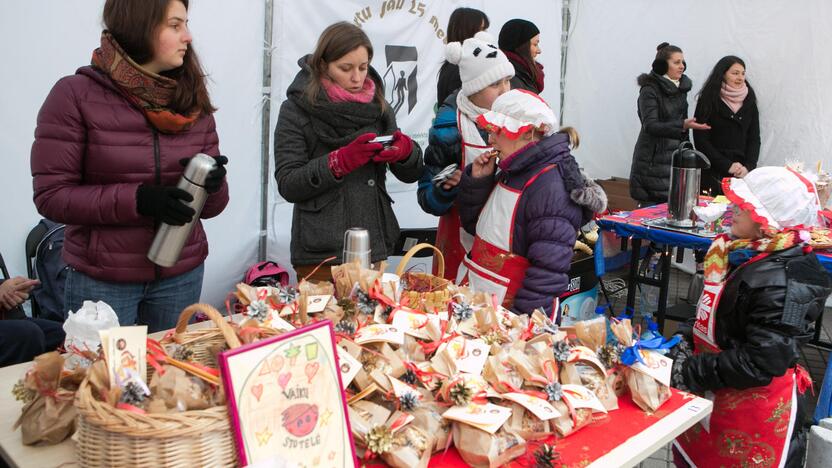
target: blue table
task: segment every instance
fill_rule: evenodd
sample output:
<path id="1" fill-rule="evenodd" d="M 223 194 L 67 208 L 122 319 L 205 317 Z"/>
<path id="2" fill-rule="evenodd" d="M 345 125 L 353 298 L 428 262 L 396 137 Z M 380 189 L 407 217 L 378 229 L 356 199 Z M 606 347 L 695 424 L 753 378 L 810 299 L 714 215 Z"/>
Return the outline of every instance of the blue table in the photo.
<path id="1" fill-rule="evenodd" d="M 707 250 L 713 242 L 711 238 L 644 225 L 643 221 L 659 218 L 667 215 L 667 204 L 663 204 L 606 216 L 596 222 L 601 229 L 613 232 L 624 239 L 631 239 L 631 252 L 640 252 L 642 241 L 646 240 L 664 246 L 660 260 L 661 276 L 659 280 L 643 277 L 638 274 L 639 255 L 631 255 L 628 288 L 627 308 L 632 311 L 635 304 L 635 284 L 640 283 L 659 287 L 659 302 L 656 317 L 660 327 L 663 330 L 667 307 L 667 299 L 669 287 L 669 271 L 673 247 L 697 250 Z M 816 322 L 815 333 L 811 343 L 824 348 L 832 349 L 832 344 L 820 340 L 822 321 L 822 314 Z M 832 275 L 832 254 L 817 252 L 817 257 L 826 270 Z"/>

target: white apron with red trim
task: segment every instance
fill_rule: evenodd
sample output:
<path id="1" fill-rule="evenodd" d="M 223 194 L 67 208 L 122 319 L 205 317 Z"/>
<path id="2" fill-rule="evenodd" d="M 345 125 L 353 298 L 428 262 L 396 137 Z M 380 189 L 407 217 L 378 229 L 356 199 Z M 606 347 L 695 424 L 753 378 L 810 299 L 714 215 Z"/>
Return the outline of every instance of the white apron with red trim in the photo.
<path id="1" fill-rule="evenodd" d="M 437 229 L 436 246 L 443 254 L 445 265 L 445 279 L 458 282 L 464 278 L 466 269 L 462 263 L 465 256 L 470 252 L 474 242 L 474 237 L 462 228 L 457 207 L 453 206 L 448 212 L 440 217 Z M 490 146 L 477 145 L 467 142 L 464 137 L 464 133 L 459 123 L 465 116 L 457 110 L 457 127 L 459 132 L 461 144 L 461 159 L 458 166 L 463 170 L 481 154 L 491 150 Z M 438 265 L 434 257 L 433 274 L 438 274 Z"/>
<path id="2" fill-rule="evenodd" d="M 513 189 L 501 182 L 496 185 L 482 210 L 477 224 L 473 247 L 469 255 L 462 261 L 467 270 L 467 282 L 473 291 L 496 296 L 498 303 L 509 309 L 512 305 L 516 294 L 522 285 L 529 262 L 525 257 L 512 253 L 512 246 L 514 231 L 514 223 L 519 201 L 524 191 L 542 174 L 556 167 L 552 165 L 544 168 L 529 179 L 521 190 Z"/>
<path id="3" fill-rule="evenodd" d="M 709 398 L 715 402 L 711 416 L 682 434 L 674 443 L 688 463 L 696 467 L 729 466 L 762 468 L 784 466 L 796 419 L 797 403 L 797 379 L 804 378 L 797 369 L 789 369 L 783 376 L 774 378 L 768 385 L 741 390 L 730 388 L 718 390 Z M 715 335 L 718 306 L 727 283 L 741 269 L 764 258 L 768 255 L 761 254 L 735 269 L 724 283 L 707 282 L 697 305 L 697 318 L 694 328 L 694 339 L 695 353 L 709 352 L 718 353 L 722 351 L 717 344 Z"/>

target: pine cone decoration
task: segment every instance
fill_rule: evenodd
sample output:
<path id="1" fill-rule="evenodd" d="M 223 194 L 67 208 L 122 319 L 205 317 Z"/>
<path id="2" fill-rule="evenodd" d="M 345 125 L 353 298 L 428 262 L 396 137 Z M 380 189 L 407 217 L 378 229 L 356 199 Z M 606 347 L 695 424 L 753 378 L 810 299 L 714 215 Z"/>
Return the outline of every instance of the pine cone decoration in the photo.
<path id="1" fill-rule="evenodd" d="M 553 346 L 554 355 L 555 359 L 559 362 L 564 362 L 568 361 L 572 348 L 566 340 L 562 340 L 554 343 Z"/>
<path id="2" fill-rule="evenodd" d="M 621 350 L 620 345 L 612 343 L 606 343 L 597 350 L 597 357 L 607 369 L 611 369 L 617 366 L 620 362 L 620 356 Z"/>
<path id="3" fill-rule="evenodd" d="M 252 302 L 247 306 L 245 314 L 249 317 L 257 320 L 262 323 L 269 315 L 269 308 L 265 301 L 257 300 Z"/>
<path id="4" fill-rule="evenodd" d="M 344 319 L 351 319 L 355 316 L 356 310 L 355 303 L 349 299 L 343 298 L 337 301 L 337 305 L 344 311 Z"/>
<path id="5" fill-rule="evenodd" d="M 471 402 L 473 395 L 472 389 L 463 382 L 458 382 L 452 386 L 449 392 L 449 396 L 451 400 L 455 405 L 459 406 L 463 406 L 467 405 Z"/>
<path id="6" fill-rule="evenodd" d="M 368 450 L 376 454 L 380 455 L 387 452 L 392 448 L 393 436 L 390 430 L 387 426 L 380 425 L 378 426 L 374 426 L 368 433 L 366 437 Z"/>
<path id="7" fill-rule="evenodd" d="M 370 298 L 369 294 L 368 294 L 361 290 L 359 288 L 356 292 L 356 307 L 359 312 L 366 315 L 373 315 L 378 302 Z"/>
<path id="8" fill-rule="evenodd" d="M 28 403 L 34 399 L 36 395 L 35 391 L 31 389 L 26 387 L 22 379 L 17 382 L 13 385 L 12 393 L 16 400 L 24 403 L 24 404 Z"/>
<path id="9" fill-rule="evenodd" d="M 385 306 L 382 311 L 380 315 L 381 320 L 384 322 L 388 322 L 391 312 L 392 314 L 393 308 L 390 306 Z"/>
<path id="10" fill-rule="evenodd" d="M 402 395 L 399 399 L 400 406 L 401 410 L 407 412 L 411 412 L 415 410 L 421 403 L 418 396 L 415 392 L 407 392 Z"/>
<path id="11" fill-rule="evenodd" d="M 399 377 L 400 380 L 410 385 L 416 385 L 418 381 L 418 377 L 412 370 L 408 369 L 403 375 Z"/>
<path id="12" fill-rule="evenodd" d="M 562 399 L 563 395 L 561 384 L 557 382 L 551 382 L 544 387 L 544 390 L 547 395 L 548 401 L 553 402 L 559 401 Z"/>
<path id="13" fill-rule="evenodd" d="M 553 463 L 560 458 L 559 454 L 555 450 L 553 445 L 543 444 L 534 452 L 535 468 L 549 468 L 553 467 Z"/>
<path id="14" fill-rule="evenodd" d="M 135 382 L 131 381 L 124 386 L 120 397 L 119 402 L 129 404 L 135 406 L 141 406 L 146 398 L 143 388 Z"/>
<path id="15" fill-rule="evenodd" d="M 350 337 L 354 335 L 356 331 L 356 326 L 352 321 L 346 320 L 340 320 L 335 326 L 335 332 L 344 334 L 350 336 Z"/>
<path id="16" fill-rule="evenodd" d="M 465 321 L 469 319 L 473 316 L 473 310 L 472 306 L 467 303 L 463 301 L 458 303 L 454 302 L 451 303 L 453 317 L 459 322 Z"/>
<path id="17" fill-rule="evenodd" d="M 189 361 L 193 359 L 193 354 L 194 354 L 193 350 L 190 346 L 182 345 L 177 345 L 172 355 L 173 358 L 180 361 Z"/>
<path id="18" fill-rule="evenodd" d="M 486 344 L 490 346 L 495 345 L 500 345 L 508 342 L 508 337 L 502 332 L 500 330 L 494 329 L 480 336 L 480 337 Z"/>
<path id="19" fill-rule="evenodd" d="M 298 291 L 292 287 L 286 286 L 280 286 L 278 289 L 278 298 L 282 304 L 288 304 L 292 303 L 296 301 L 299 295 Z"/>

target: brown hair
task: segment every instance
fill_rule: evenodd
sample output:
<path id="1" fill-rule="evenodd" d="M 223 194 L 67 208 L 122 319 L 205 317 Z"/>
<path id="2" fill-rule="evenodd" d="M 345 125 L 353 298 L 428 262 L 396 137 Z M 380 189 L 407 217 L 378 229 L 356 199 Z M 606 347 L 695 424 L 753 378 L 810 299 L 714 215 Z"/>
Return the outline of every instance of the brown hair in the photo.
<path id="1" fill-rule="evenodd" d="M 447 28 L 447 42 L 462 42 L 466 39 L 473 37 L 478 32 L 487 29 L 491 25 L 488 16 L 482 11 L 472 8 L 461 7 L 454 10 L 450 16 Z"/>
<path id="2" fill-rule="evenodd" d="M 570 146 L 573 150 L 578 148 L 580 144 L 580 136 L 578 132 L 575 128 L 571 127 L 562 127 L 557 133 L 564 133 L 568 135 L 570 142 Z"/>
<path id="3" fill-rule="evenodd" d="M 372 63 L 373 53 L 373 47 L 368 37 L 361 28 L 347 22 L 338 22 L 329 26 L 321 33 L 314 51 L 308 60 L 312 76 L 304 92 L 306 99 L 314 106 L 317 102 L 317 97 L 321 91 L 321 79 L 327 77 L 327 65 L 341 58 L 350 52 L 360 47 L 364 47 L 368 54 L 368 61 Z M 375 100 L 383 109 L 387 108 L 382 84 L 378 83 L 375 89 Z"/>
<path id="4" fill-rule="evenodd" d="M 131 59 L 140 65 L 152 60 L 154 53 L 154 41 L 158 34 L 158 29 L 165 21 L 168 7 L 172 1 L 180 1 L 187 11 L 189 0 L 106 0 L 103 11 L 103 21 L 105 27 Z M 211 103 L 205 82 L 206 75 L 201 66 L 196 52 L 191 44 L 187 49 L 182 66 L 172 70 L 161 72 L 160 75 L 176 80 L 177 87 L 169 107 L 176 112 L 185 115 L 198 111 L 204 114 L 210 114 L 216 110 Z"/>

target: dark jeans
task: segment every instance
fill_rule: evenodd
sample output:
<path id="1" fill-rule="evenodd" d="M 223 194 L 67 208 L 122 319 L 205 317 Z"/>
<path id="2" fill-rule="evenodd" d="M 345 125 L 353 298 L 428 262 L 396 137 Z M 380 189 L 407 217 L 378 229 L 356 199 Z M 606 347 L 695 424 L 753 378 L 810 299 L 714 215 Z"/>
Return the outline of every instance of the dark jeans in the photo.
<path id="1" fill-rule="evenodd" d="M 31 361 L 37 356 L 46 352 L 54 350 L 64 342 L 65 336 L 61 322 L 42 319 L 24 319 L 20 320 L 6 320 L 0 321 L 0 367 Z"/>

